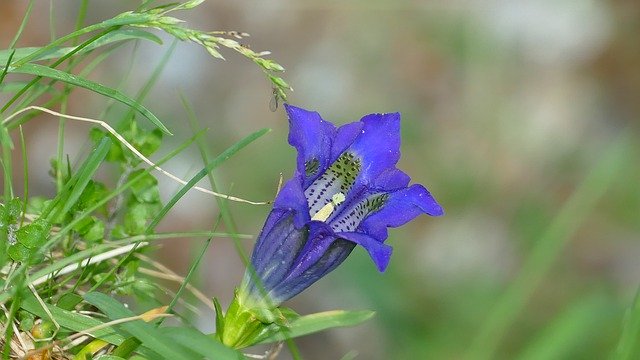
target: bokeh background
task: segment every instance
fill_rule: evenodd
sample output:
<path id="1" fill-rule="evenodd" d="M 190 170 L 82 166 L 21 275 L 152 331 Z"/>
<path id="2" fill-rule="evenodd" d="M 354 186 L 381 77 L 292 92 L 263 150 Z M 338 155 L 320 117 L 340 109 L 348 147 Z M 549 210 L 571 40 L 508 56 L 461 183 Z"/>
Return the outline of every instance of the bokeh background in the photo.
<path id="1" fill-rule="evenodd" d="M 365 252 L 358 248 L 344 265 L 288 304 L 302 314 L 333 309 L 371 309 L 378 312 L 374 320 L 355 328 L 333 330 L 297 341 L 304 359 L 337 359 L 357 355 L 357 359 L 586 359 L 605 358 L 614 350 L 622 329 L 624 310 L 631 304 L 640 279 L 640 148 L 637 140 L 640 111 L 640 4 L 637 0 L 337 1 L 219 1 L 208 1 L 196 11 L 179 14 L 191 27 L 207 30 L 240 30 L 252 35 L 243 41 L 256 50 L 272 50 L 274 59 L 286 67 L 285 78 L 296 90 L 288 96 L 291 104 L 319 111 L 325 118 L 341 125 L 373 112 L 402 112 L 403 140 L 400 167 L 430 189 L 447 211 L 443 218 L 422 217 L 389 235 L 394 254 L 387 273 L 379 274 Z M 180 44 L 145 104 L 177 134 L 163 145 L 164 154 L 191 135 L 179 94 L 187 96 L 207 135 L 213 155 L 251 132 L 267 126 L 274 131 L 242 151 L 216 172 L 221 189 L 250 200 L 273 199 L 280 175 L 290 176 L 296 153 L 286 144 L 287 122 L 283 109 L 270 112 L 271 87 L 256 66 L 231 51 L 222 51 L 227 61 L 216 61 L 196 45 Z M 165 47 L 141 42 L 135 54 L 129 45 L 91 77 L 115 87 L 133 60 L 134 64 L 122 90 L 134 96 L 172 41 L 167 36 Z M 244 268 L 229 239 L 214 242 L 201 268 L 197 287 L 228 304 Z M 52 194 L 54 187 L 46 171 L 56 145 L 56 121 L 43 121 L 27 128 L 32 193 Z M 50 41 L 49 10 L 53 9 L 57 37 L 72 30 L 80 1 L 36 1 L 32 20 L 18 46 L 38 46 Z M 214 199 L 195 192 L 181 200 L 161 229 L 174 231 L 209 229 L 219 213 Z M 183 275 L 201 240 L 167 241 L 156 253 L 158 259 Z M 258 234 L 269 207 L 229 204 L 240 233 Z M 0 2 L 0 44 L 8 45 L 24 13 L 26 0 Z M 78 90 L 71 98 L 69 114 L 97 117 L 104 108 L 103 98 Z M 87 22 L 97 22 L 129 9 L 130 1 L 90 1 Z M 196 148 L 189 149 L 165 167 L 186 179 L 203 167 Z M 72 159 L 82 158 L 88 127 L 69 124 L 66 149 Z M 179 187 L 162 177 L 163 195 L 168 199 Z M 213 329 L 213 316 L 197 319 L 202 329 Z"/>

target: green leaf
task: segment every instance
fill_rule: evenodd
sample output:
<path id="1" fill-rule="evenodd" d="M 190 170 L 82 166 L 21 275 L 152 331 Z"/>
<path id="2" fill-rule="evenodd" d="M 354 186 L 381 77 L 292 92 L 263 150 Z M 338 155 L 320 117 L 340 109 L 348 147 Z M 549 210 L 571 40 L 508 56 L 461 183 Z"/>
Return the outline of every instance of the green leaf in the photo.
<path id="1" fill-rule="evenodd" d="M 120 29 L 109 33 L 77 52 L 78 55 L 112 43 L 123 41 L 140 39 L 145 40 L 149 40 L 162 45 L 162 40 L 157 36 L 150 32 L 139 29 Z M 55 47 L 49 49 L 36 58 L 29 61 L 37 61 L 55 59 L 62 57 L 76 48 L 74 47 Z M 23 48 L 15 48 L 14 60 L 19 60 L 41 49 L 40 47 L 27 47 Z M 6 64 L 12 51 L 8 50 L 0 50 L 0 63 Z"/>
<path id="2" fill-rule="evenodd" d="M 104 222 L 92 216 L 93 221 L 92 225 L 82 234 L 83 238 L 89 243 L 98 241 L 104 239 L 105 226 Z"/>
<path id="3" fill-rule="evenodd" d="M 10 82 L 0 83 L 0 92 L 11 93 L 16 93 L 22 90 L 24 87 L 29 85 L 29 82 L 25 81 L 14 81 Z M 56 89 L 53 87 L 41 84 L 40 83 L 31 85 L 34 91 L 47 92 L 56 93 Z"/>
<path id="4" fill-rule="evenodd" d="M 7 250 L 8 255 L 14 260 L 12 261 L 21 262 L 25 262 L 29 257 L 31 253 L 32 252 L 23 245 L 19 243 L 17 243 L 17 244 L 9 246 Z"/>
<path id="5" fill-rule="evenodd" d="M 46 304 L 48 311 L 62 328 L 78 332 L 104 325 L 101 321 L 95 319 L 78 313 L 65 310 L 53 305 Z M 49 319 L 50 317 L 33 295 L 27 295 L 22 301 L 21 306 L 23 309 L 43 319 Z M 112 328 L 109 327 L 96 330 L 90 332 L 92 336 L 108 342 L 115 345 L 119 345 L 124 341 L 124 337 L 115 332 Z"/>
<path id="6" fill-rule="evenodd" d="M 62 71 L 41 65 L 29 63 L 8 71 L 12 73 L 19 73 L 45 77 L 50 78 L 90 90 L 120 102 L 134 109 L 142 114 L 161 130 L 167 134 L 172 135 L 171 133 L 154 114 L 145 107 L 118 90 L 114 89 L 86 79 L 73 74 Z"/>
<path id="7" fill-rule="evenodd" d="M 555 359 L 570 359 L 578 357 L 585 344 L 590 341 L 601 336 L 600 330 L 604 321 L 606 321 L 611 314 L 607 299 L 599 295 L 582 297 L 567 307 L 565 311 L 557 315 L 546 328 L 539 331 L 529 340 L 530 344 L 523 350 L 519 356 L 513 358 L 519 360 Z"/>
<path id="8" fill-rule="evenodd" d="M 18 312 L 19 326 L 20 330 L 24 331 L 26 332 L 31 330 L 34 325 L 35 321 L 35 316 L 27 311 L 21 310 Z"/>
<path id="9" fill-rule="evenodd" d="M 30 213 L 40 214 L 44 208 L 45 206 L 45 202 L 50 200 L 43 197 L 38 196 L 34 196 L 29 198 L 27 206 L 27 212 Z"/>
<path id="10" fill-rule="evenodd" d="M 154 153 L 158 150 L 161 144 L 162 140 L 162 132 L 157 129 L 152 130 L 154 131 L 144 133 L 139 135 L 136 142 L 137 148 L 142 154 L 148 157 Z"/>
<path id="11" fill-rule="evenodd" d="M 215 168 L 227 160 L 236 153 L 270 131 L 271 130 L 266 128 L 255 132 L 247 136 L 230 147 L 228 148 L 215 158 L 185 184 L 167 203 L 161 210 L 149 226 L 149 229 L 153 229 L 177 202 L 188 191 L 193 187 L 203 178 Z"/>
<path id="12" fill-rule="evenodd" d="M 214 307 L 216 315 L 215 321 L 216 327 L 216 331 L 215 335 L 217 340 L 221 341 L 222 339 L 224 328 L 224 315 L 222 307 L 218 299 L 214 297 L 213 300 Z"/>
<path id="13" fill-rule="evenodd" d="M 374 316 L 376 312 L 370 311 L 353 311 L 335 310 L 298 317 L 290 323 L 286 331 L 281 332 L 274 334 L 262 339 L 257 339 L 258 343 L 267 343 L 281 341 L 306 335 L 325 330 L 338 327 L 345 327 L 358 325 L 368 320 Z"/>
<path id="14" fill-rule="evenodd" d="M 640 289 L 636 294 L 634 301 L 625 314 L 624 325 L 623 331 L 614 354 L 612 358 L 616 360 L 625 360 L 638 359 L 640 356 Z"/>
<path id="15" fill-rule="evenodd" d="M 8 216 L 10 222 L 14 223 L 17 222 L 20 217 L 21 212 L 22 208 L 22 201 L 18 198 L 16 197 L 11 199 L 7 206 L 7 211 L 6 215 Z"/>
<path id="16" fill-rule="evenodd" d="M 83 300 L 81 296 L 77 294 L 73 293 L 65 293 L 65 294 L 61 296 L 57 303 L 57 306 L 62 309 L 70 311 L 74 309 L 76 305 L 78 305 Z"/>
<path id="17" fill-rule="evenodd" d="M 156 203 L 160 201 L 160 196 L 158 186 L 158 181 L 154 176 L 147 172 L 145 174 L 144 170 L 138 170 L 131 173 L 129 180 L 136 178 L 138 176 L 142 176 L 134 183 L 131 188 L 132 193 L 136 200 L 141 203 Z"/>
<path id="18" fill-rule="evenodd" d="M 38 219 L 30 224 L 26 225 L 19 229 L 16 233 L 17 240 L 21 244 L 26 248 L 32 250 L 38 248 L 45 243 L 47 238 L 49 234 L 50 224 L 46 220 L 42 219 Z"/>
<path id="19" fill-rule="evenodd" d="M 187 360 L 191 358 L 187 349 L 177 347 L 175 343 L 171 338 L 164 335 L 152 325 L 140 320 L 128 322 L 119 325 L 125 330 L 133 336 L 139 339 L 143 345 L 160 355 L 166 359 L 183 360 Z M 85 300 L 99 309 L 106 314 L 108 318 L 114 320 L 136 316 L 131 311 L 124 307 L 121 303 L 102 293 L 93 292 L 85 295 Z"/>
<path id="20" fill-rule="evenodd" d="M 109 191 L 105 185 L 99 182 L 92 180 L 90 180 L 79 198 L 76 206 L 76 210 L 81 211 L 91 207 L 106 196 L 108 195 Z M 102 210 L 106 210 L 106 206 L 105 208 Z"/>
<path id="21" fill-rule="evenodd" d="M 156 206 L 133 201 L 128 204 L 127 209 L 124 215 L 124 229 L 127 234 L 134 235 L 139 235 L 145 233 L 147 222 L 153 215 Z"/>
<path id="22" fill-rule="evenodd" d="M 60 199 L 64 199 L 64 202 L 58 211 L 58 214 L 63 215 L 67 214 L 76 204 L 87 187 L 92 177 L 104 159 L 111 145 L 111 140 L 108 138 L 104 138 L 93 151 L 78 170 L 78 171 L 66 185 L 61 195 Z"/>
<path id="23" fill-rule="evenodd" d="M 245 359 L 239 352 L 225 346 L 216 339 L 210 337 L 192 328 L 178 327 L 161 328 L 162 333 L 166 335 L 174 341 L 179 344 L 194 351 L 203 358 L 226 359 Z"/>

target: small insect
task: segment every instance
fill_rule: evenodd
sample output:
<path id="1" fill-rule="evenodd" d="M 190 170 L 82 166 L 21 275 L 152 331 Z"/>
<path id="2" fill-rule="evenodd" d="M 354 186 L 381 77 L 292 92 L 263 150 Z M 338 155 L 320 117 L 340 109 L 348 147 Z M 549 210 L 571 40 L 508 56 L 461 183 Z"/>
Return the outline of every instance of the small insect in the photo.
<path id="1" fill-rule="evenodd" d="M 272 90 L 272 96 L 269 103 L 269 109 L 273 112 L 275 112 L 279 107 L 279 103 L 280 97 L 278 91 L 279 90 L 275 87 L 273 87 Z"/>

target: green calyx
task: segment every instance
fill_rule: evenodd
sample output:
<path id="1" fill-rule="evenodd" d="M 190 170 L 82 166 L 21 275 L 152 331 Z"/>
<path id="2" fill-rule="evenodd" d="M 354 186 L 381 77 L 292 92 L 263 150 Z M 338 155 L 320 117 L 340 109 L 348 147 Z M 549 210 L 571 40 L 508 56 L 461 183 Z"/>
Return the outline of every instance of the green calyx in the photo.
<path id="1" fill-rule="evenodd" d="M 214 303 L 216 310 L 216 336 L 224 345 L 237 349 L 244 348 L 258 343 L 262 340 L 278 332 L 286 332 L 288 323 L 298 316 L 296 313 L 289 309 L 276 307 L 272 308 L 260 306 L 247 306 L 244 296 L 236 289 L 233 300 L 224 315 L 218 300 L 214 298 Z"/>

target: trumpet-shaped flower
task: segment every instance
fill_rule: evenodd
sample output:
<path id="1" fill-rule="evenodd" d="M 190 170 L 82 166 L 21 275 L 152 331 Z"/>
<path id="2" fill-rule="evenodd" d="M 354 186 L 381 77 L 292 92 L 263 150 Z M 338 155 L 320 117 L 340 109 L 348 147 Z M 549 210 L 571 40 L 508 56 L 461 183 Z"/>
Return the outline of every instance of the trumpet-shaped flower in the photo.
<path id="1" fill-rule="evenodd" d="M 401 226 L 421 214 L 436 216 L 443 214 L 443 210 L 425 187 L 418 184 L 411 185 L 409 176 L 395 167 L 400 157 L 400 113 L 366 115 L 361 120 L 336 128 L 333 124 L 322 119 L 318 113 L 285 104 L 290 124 L 289 142 L 298 151 L 296 171 L 280 191 L 254 248 L 251 259 L 252 270 L 247 271 L 241 292 L 247 306 L 262 304 L 265 300 L 273 307 L 301 292 L 341 264 L 357 245 L 362 246 L 369 254 L 379 271 L 385 271 L 393 249 L 384 242 L 388 236 L 387 228 Z"/>

